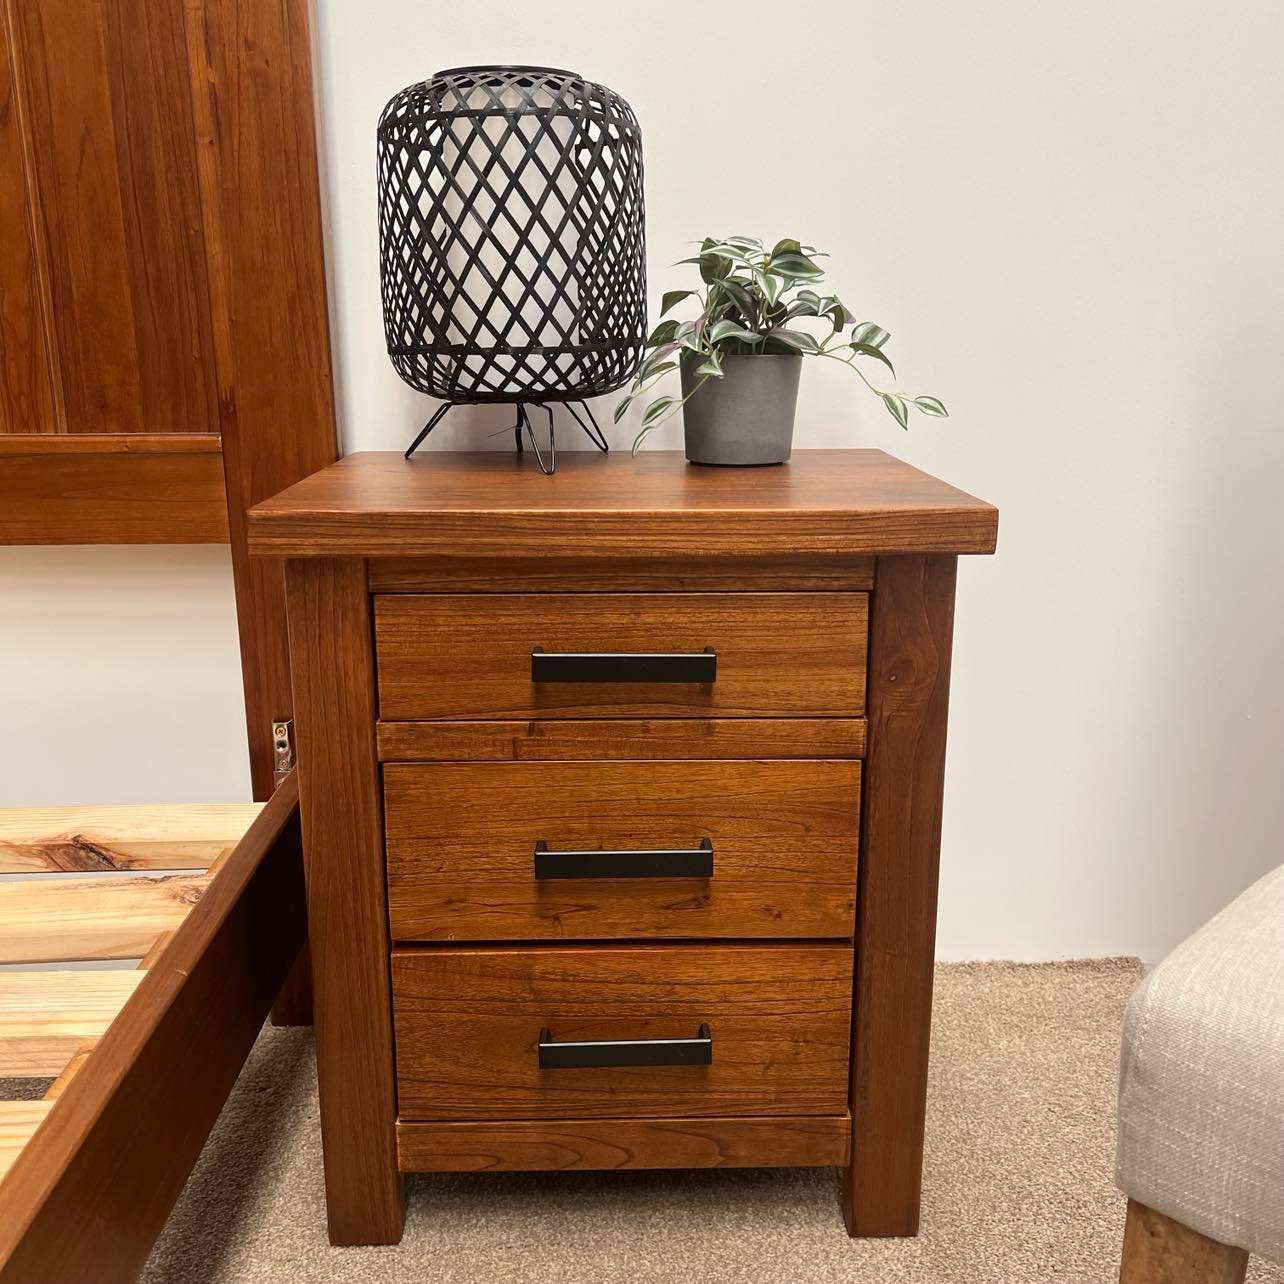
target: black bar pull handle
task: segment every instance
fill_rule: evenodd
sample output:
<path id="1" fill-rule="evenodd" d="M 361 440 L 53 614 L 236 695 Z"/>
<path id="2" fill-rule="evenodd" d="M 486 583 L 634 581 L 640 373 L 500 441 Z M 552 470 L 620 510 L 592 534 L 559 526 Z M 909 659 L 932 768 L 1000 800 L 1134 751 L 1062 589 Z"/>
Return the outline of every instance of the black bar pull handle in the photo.
<path id="1" fill-rule="evenodd" d="M 531 681 L 545 683 L 561 682 L 594 683 L 711 683 L 716 681 L 717 655 L 713 646 L 698 652 L 547 652 L 540 646 L 531 650 Z"/>
<path id="2" fill-rule="evenodd" d="M 710 839 L 704 838 L 698 847 L 689 849 L 561 850 L 550 850 L 545 842 L 537 841 L 534 846 L 534 875 L 537 880 L 625 878 L 709 878 L 713 876 L 713 847 Z"/>
<path id="3" fill-rule="evenodd" d="M 555 1042 L 547 1028 L 540 1029 L 538 1045 L 539 1069 L 641 1066 L 698 1066 L 712 1064 L 712 1041 L 709 1024 L 701 1023 L 696 1037 L 683 1039 L 655 1039 L 576 1041 Z"/>

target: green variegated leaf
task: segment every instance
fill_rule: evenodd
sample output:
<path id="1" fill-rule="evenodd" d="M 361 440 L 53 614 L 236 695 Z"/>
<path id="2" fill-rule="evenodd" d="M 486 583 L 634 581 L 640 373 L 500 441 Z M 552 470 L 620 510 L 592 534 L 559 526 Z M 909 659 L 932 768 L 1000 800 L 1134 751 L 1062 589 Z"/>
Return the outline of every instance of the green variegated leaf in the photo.
<path id="1" fill-rule="evenodd" d="M 760 339 L 759 335 L 730 320 L 721 320 L 714 323 L 708 332 L 707 339 L 710 346 L 732 339 L 754 344 Z"/>
<path id="2" fill-rule="evenodd" d="M 639 382 L 646 382 L 678 368 L 678 363 L 671 360 L 666 360 L 656 363 L 648 363 L 639 377 Z"/>
<path id="3" fill-rule="evenodd" d="M 890 337 L 889 333 L 874 323 L 869 321 L 858 324 L 852 332 L 851 341 L 865 343 L 872 347 L 881 348 Z"/>
<path id="4" fill-rule="evenodd" d="M 642 427 L 635 437 L 632 447 L 631 454 L 636 457 L 644 441 L 651 431 L 651 427 Z"/>
<path id="5" fill-rule="evenodd" d="M 654 348 L 673 341 L 678 333 L 679 323 L 676 319 L 669 319 L 659 323 L 655 328 L 647 341 L 647 346 Z"/>
<path id="6" fill-rule="evenodd" d="M 698 352 L 702 351 L 703 318 L 682 323 L 677 330 L 676 338 L 680 351 L 691 351 Z"/>
<path id="7" fill-rule="evenodd" d="M 711 285 L 720 281 L 731 273 L 734 265 L 732 259 L 726 255 L 710 252 L 702 252 L 698 261 L 702 278 L 706 283 Z"/>
<path id="8" fill-rule="evenodd" d="M 646 409 L 643 415 L 642 424 L 643 429 L 652 427 L 673 405 L 675 399 L 671 396 L 664 396 L 651 403 Z"/>
<path id="9" fill-rule="evenodd" d="M 680 303 L 698 293 L 693 290 L 673 290 L 663 293 L 660 314 L 662 316 Z"/>
<path id="10" fill-rule="evenodd" d="M 816 280 L 823 276 L 822 270 L 807 257 L 799 253 L 789 253 L 772 257 L 770 266 L 773 272 L 794 280 Z"/>
<path id="11" fill-rule="evenodd" d="M 744 321 L 749 322 L 753 321 L 757 310 L 748 288 L 748 283 L 735 278 L 727 278 L 718 282 L 715 288 L 728 298 L 739 311 Z"/>
<path id="12" fill-rule="evenodd" d="M 741 263 L 747 263 L 751 262 L 753 255 L 752 251 L 746 249 L 732 242 L 724 241 L 713 243 L 703 250 L 701 254 L 714 254 L 732 259 Z"/>
<path id="13" fill-rule="evenodd" d="M 786 285 L 784 278 L 769 272 L 756 274 L 760 291 L 768 306 L 768 310 L 775 307 Z"/>
<path id="14" fill-rule="evenodd" d="M 879 360 L 895 375 L 895 370 L 889 358 L 878 348 L 866 343 L 854 342 L 848 346 L 856 353 Z"/>
<path id="15" fill-rule="evenodd" d="M 900 426 L 904 429 L 908 429 L 908 410 L 904 399 L 896 394 L 885 393 L 881 395 L 884 404 Z"/>
<path id="16" fill-rule="evenodd" d="M 819 297 L 812 291 L 801 289 L 789 305 L 787 315 L 789 319 L 800 316 L 818 317 L 822 314 Z"/>
<path id="17" fill-rule="evenodd" d="M 782 239 L 776 243 L 771 252 L 770 258 L 774 260 L 780 255 L 799 255 L 803 250 L 798 240 L 788 239 Z"/>
<path id="18" fill-rule="evenodd" d="M 941 400 L 933 396 L 926 395 L 913 398 L 913 404 L 922 412 L 934 417 L 948 417 L 948 412 Z"/>
<path id="19" fill-rule="evenodd" d="M 789 321 L 799 317 L 815 317 L 819 315 L 814 305 L 796 300 L 790 304 L 785 316 L 785 320 Z"/>
<path id="20" fill-rule="evenodd" d="M 744 250 L 763 250 L 762 242 L 756 238 L 740 236 L 724 237 L 724 243 L 738 248 Z"/>
<path id="21" fill-rule="evenodd" d="M 627 396 L 616 405 L 613 417 L 613 422 L 618 424 L 627 412 L 633 400 L 633 396 Z"/>
<path id="22" fill-rule="evenodd" d="M 720 353 L 715 349 L 695 370 L 695 374 L 718 378 L 723 378 Z"/>
<path id="23" fill-rule="evenodd" d="M 819 351 L 819 345 L 813 336 L 802 331 L 779 328 L 769 332 L 766 338 L 783 343 L 801 352 L 812 353 Z"/>
<path id="24" fill-rule="evenodd" d="M 821 302 L 821 315 L 830 317 L 833 332 L 837 333 L 855 319 L 836 296 L 831 295 L 825 297 Z"/>
<path id="25" fill-rule="evenodd" d="M 674 340 L 654 348 L 650 353 L 634 380 L 635 387 L 647 381 L 657 370 L 661 365 L 669 359 L 679 346 Z"/>

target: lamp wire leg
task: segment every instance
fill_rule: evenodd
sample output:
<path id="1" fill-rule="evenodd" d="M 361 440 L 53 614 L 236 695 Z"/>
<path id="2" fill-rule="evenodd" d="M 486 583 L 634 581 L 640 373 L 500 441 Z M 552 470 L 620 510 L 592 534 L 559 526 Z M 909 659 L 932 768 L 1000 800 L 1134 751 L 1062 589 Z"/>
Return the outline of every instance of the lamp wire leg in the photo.
<path id="1" fill-rule="evenodd" d="M 609 453 L 609 445 L 590 408 L 584 400 L 579 403 L 590 423 L 585 423 L 575 408 L 576 403 L 570 402 L 565 403 L 568 410 L 585 433 L 597 448 L 604 453 Z"/>
<path id="2" fill-rule="evenodd" d="M 549 434 L 550 465 L 545 474 L 550 475 L 556 471 L 557 460 L 556 455 L 555 429 L 553 409 L 551 405 L 545 405 L 545 409 L 548 416 L 549 424 L 548 428 Z M 543 461 L 539 460 L 542 472 L 543 470 Z"/>
<path id="3" fill-rule="evenodd" d="M 526 425 L 532 447 L 536 456 L 541 472 L 547 475 L 552 475 L 556 469 L 556 450 L 554 417 L 551 405 L 545 404 L 542 407 L 548 416 L 548 439 L 549 457 L 547 463 L 538 443 L 533 425 L 527 415 L 526 420 Z"/>
<path id="4" fill-rule="evenodd" d="M 517 430 L 518 452 L 523 454 L 525 449 L 523 433 L 531 435 L 533 444 L 533 430 L 525 404 L 518 403 L 518 423 Z"/>
<path id="5" fill-rule="evenodd" d="M 519 401 L 516 405 L 517 418 L 513 428 L 516 451 L 523 454 L 527 437 L 535 454 L 541 471 L 546 475 L 552 475 L 556 469 L 556 438 L 553 406 L 548 403 L 538 403 L 548 416 L 548 438 L 547 453 L 541 449 L 526 404 Z M 587 403 L 581 400 L 578 404 L 588 422 L 576 408 L 576 403 L 563 403 L 590 441 L 603 453 L 609 453 L 609 443 Z M 438 407 L 404 453 L 408 460 L 455 405 L 447 401 Z"/>
<path id="6" fill-rule="evenodd" d="M 437 408 L 424 427 L 405 452 L 404 456 L 407 460 L 423 442 L 437 425 L 452 408 L 453 403 L 446 402 Z"/>

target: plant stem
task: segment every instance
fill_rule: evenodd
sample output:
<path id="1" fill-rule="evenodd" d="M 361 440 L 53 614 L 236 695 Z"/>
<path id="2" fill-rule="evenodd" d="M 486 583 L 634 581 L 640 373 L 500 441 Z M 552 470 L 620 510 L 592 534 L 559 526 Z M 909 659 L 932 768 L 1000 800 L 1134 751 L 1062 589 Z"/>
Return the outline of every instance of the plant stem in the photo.
<path id="1" fill-rule="evenodd" d="M 871 391 L 881 397 L 887 394 L 872 384 L 859 367 L 854 363 L 854 357 L 843 358 L 831 351 L 822 350 L 815 355 L 823 356 L 837 361 L 852 368 Z"/>
<path id="2" fill-rule="evenodd" d="M 666 422 L 693 397 L 708 380 L 711 376 L 705 375 L 695 385 L 688 394 L 677 401 L 658 419 L 653 423 L 642 428 L 635 439 L 631 454 L 636 455 L 644 438 L 652 431 Z"/>

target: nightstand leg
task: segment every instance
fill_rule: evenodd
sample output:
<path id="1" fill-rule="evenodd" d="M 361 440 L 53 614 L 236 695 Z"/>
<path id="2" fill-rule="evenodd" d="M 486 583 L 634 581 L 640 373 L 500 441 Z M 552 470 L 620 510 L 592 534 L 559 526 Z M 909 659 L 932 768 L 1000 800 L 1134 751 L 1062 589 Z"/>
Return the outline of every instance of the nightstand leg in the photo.
<path id="1" fill-rule="evenodd" d="M 404 1210 L 395 1139 L 396 1097 L 390 989 L 390 959 L 378 769 L 374 738 L 376 709 L 369 601 L 365 562 L 315 558 L 288 561 L 286 575 L 315 1011 L 315 1034 L 330 1241 L 342 1245 L 395 1243 L 401 1238 Z"/>
<path id="2" fill-rule="evenodd" d="M 863 782 L 862 835 L 858 869 L 856 965 L 851 1097 L 852 1155 L 844 1186 L 844 1217 L 852 1236 L 911 1236 L 918 1231 L 931 1012 L 939 854 L 956 560 L 953 556 L 897 556 L 878 559 L 871 608 L 867 709 L 869 746 Z"/>

